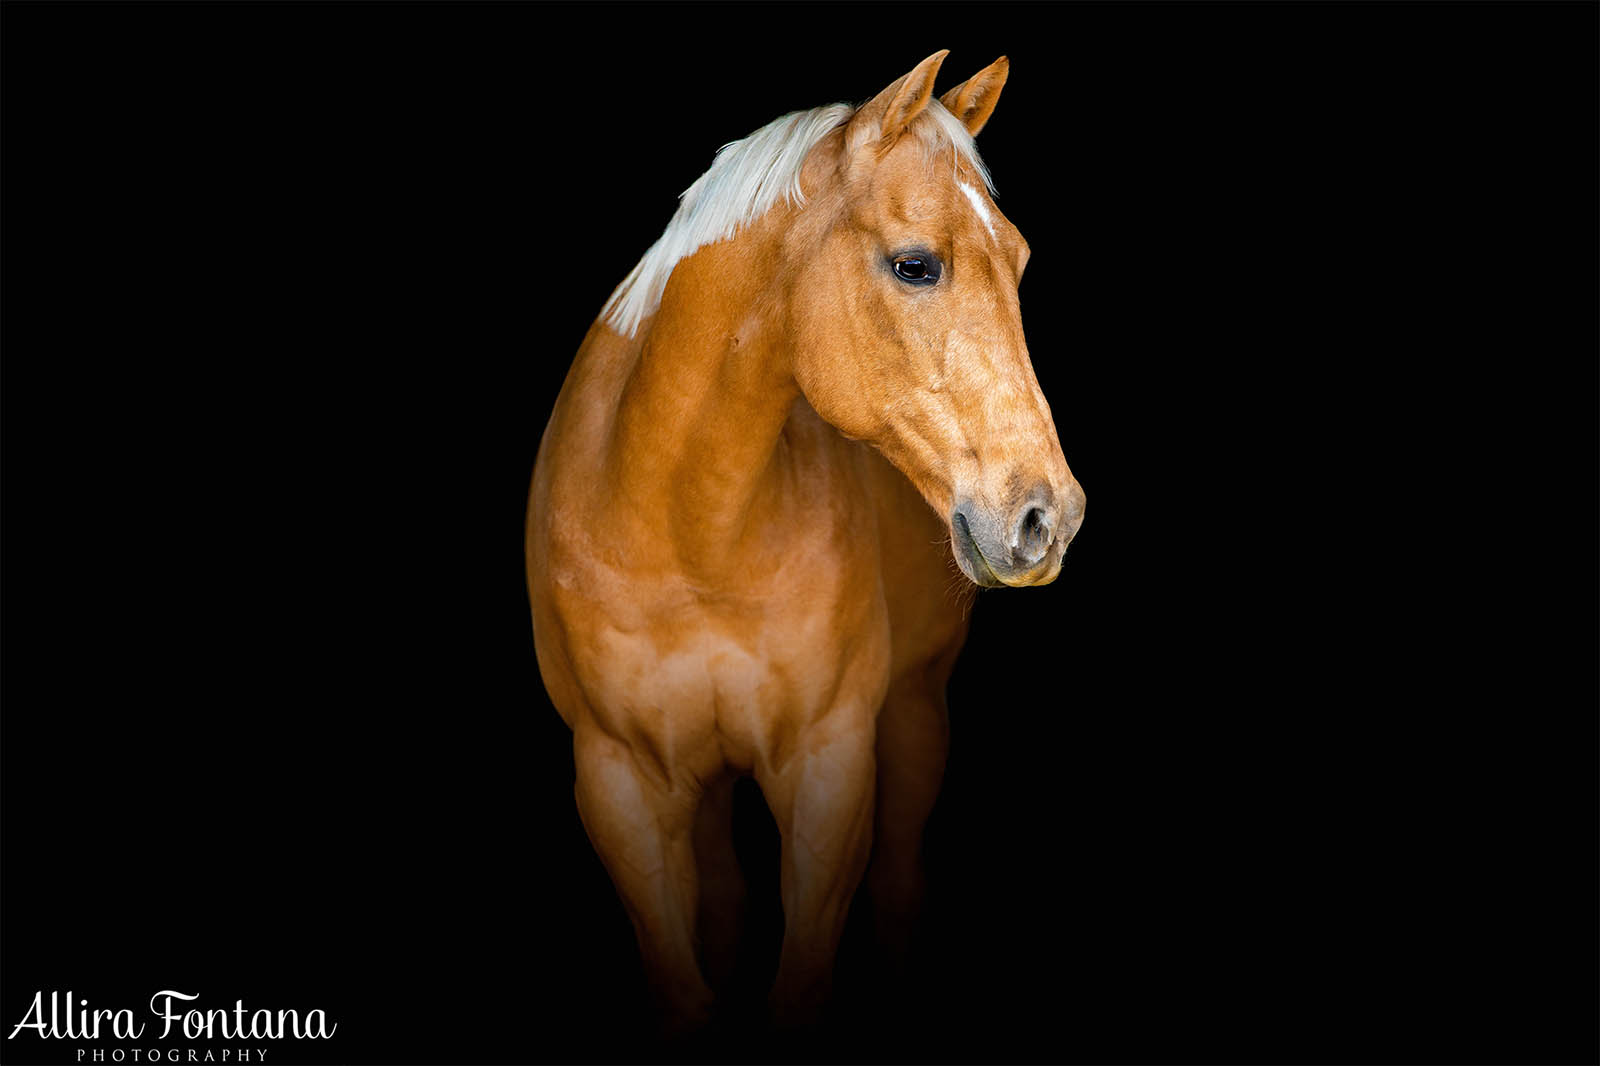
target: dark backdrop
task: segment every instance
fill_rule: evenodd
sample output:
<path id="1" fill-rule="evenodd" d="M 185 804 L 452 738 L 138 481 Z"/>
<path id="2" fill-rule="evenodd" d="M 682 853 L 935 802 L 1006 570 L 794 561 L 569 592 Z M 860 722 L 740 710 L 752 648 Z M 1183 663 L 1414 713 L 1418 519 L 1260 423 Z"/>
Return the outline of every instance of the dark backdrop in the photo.
<path id="1" fill-rule="evenodd" d="M 738 1013 L 690 1057 L 1030 1061 L 1595 1061 L 1596 8 L 1592 5 L 584 6 L 6 5 L 3 22 L 3 982 L 0 1016 L 8 1035 L 41 989 L 137 1011 L 161 988 L 201 995 L 198 1006 L 323 1008 L 339 1026 L 332 1044 L 272 1043 L 266 1062 L 477 1062 L 659 1058 L 631 1024 L 641 981 L 629 927 L 573 812 L 570 737 L 543 694 L 532 651 L 521 560 L 522 507 L 538 440 L 568 362 L 591 320 L 719 146 L 792 109 L 869 97 L 937 48 L 952 49 L 940 89 L 1008 53 L 1014 72 L 981 143 L 1006 211 L 1035 250 L 1021 296 L 1033 360 L 1091 509 L 1059 581 L 1046 589 L 984 592 L 951 689 L 953 756 L 928 838 L 933 905 L 916 975 L 892 985 L 870 971 L 858 921 L 841 955 L 839 1017 L 818 1046 L 782 1043 Z M 745 971 L 747 1008 L 776 959 L 775 836 L 756 796 L 744 793 L 737 821 L 757 902 Z M 0 1044 L 5 1062 L 61 1061 L 126 1042 L 42 1041 L 26 1031 Z"/>

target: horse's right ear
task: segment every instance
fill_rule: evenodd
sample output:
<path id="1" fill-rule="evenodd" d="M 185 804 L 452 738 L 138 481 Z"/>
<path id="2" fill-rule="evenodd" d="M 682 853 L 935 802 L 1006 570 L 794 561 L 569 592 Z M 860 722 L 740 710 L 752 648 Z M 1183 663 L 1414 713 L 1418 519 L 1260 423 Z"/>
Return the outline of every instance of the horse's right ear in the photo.
<path id="1" fill-rule="evenodd" d="M 850 121 L 847 131 L 847 142 L 853 147 L 873 141 L 892 143 L 927 106 L 931 99 L 935 78 L 949 50 L 941 50 L 926 58 L 909 73 L 888 86 L 871 101 L 861 107 Z"/>

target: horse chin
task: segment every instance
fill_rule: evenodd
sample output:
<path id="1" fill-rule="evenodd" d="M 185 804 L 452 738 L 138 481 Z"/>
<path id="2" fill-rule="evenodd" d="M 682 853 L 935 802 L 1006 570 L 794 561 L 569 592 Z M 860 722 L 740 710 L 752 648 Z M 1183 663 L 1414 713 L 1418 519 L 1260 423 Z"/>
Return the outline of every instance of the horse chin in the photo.
<path id="1" fill-rule="evenodd" d="M 957 555 L 957 563 L 964 574 L 976 585 L 986 588 L 992 588 L 1005 587 L 1005 584 L 981 558 L 975 563 Z"/>

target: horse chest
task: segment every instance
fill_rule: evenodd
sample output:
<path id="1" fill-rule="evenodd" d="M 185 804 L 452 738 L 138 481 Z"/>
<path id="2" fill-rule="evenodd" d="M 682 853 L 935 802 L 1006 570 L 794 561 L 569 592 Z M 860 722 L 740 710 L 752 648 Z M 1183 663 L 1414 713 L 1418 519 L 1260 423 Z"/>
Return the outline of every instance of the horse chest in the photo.
<path id="1" fill-rule="evenodd" d="M 565 633 L 565 653 L 592 722 L 666 770 L 706 776 L 727 765 L 746 770 L 781 762 L 815 725 L 843 707 L 874 715 L 887 688 L 891 649 L 872 494 L 862 481 L 857 450 L 812 416 L 787 434 L 781 488 L 762 497 L 765 515 L 745 536 L 708 547 L 701 526 L 673 521 L 698 510 L 678 505 L 655 518 L 630 551 L 603 562 L 587 539 L 594 529 L 617 530 L 615 516 L 568 524 L 555 532 L 562 540 L 548 572 L 550 616 Z"/>
<path id="2" fill-rule="evenodd" d="M 789 587 L 779 569 L 771 595 L 733 601 L 636 603 L 629 624 L 601 624 L 592 630 L 575 661 L 598 724 L 637 748 L 651 751 L 663 766 L 708 775 L 727 765 L 744 770 L 780 761 L 807 729 L 842 707 L 876 709 L 886 688 L 889 659 L 888 623 L 881 606 L 842 598 L 833 582 L 814 574 L 810 588 Z"/>

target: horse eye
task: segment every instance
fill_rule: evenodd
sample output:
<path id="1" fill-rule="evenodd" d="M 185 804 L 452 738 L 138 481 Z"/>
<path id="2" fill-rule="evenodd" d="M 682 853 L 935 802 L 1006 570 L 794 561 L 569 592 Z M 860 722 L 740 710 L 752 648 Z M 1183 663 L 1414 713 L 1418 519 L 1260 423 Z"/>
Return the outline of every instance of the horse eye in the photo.
<path id="1" fill-rule="evenodd" d="M 931 258 L 919 255 L 908 255 L 893 260 L 894 273 L 903 281 L 920 284 L 930 284 L 938 280 L 939 274 L 938 263 Z"/>

